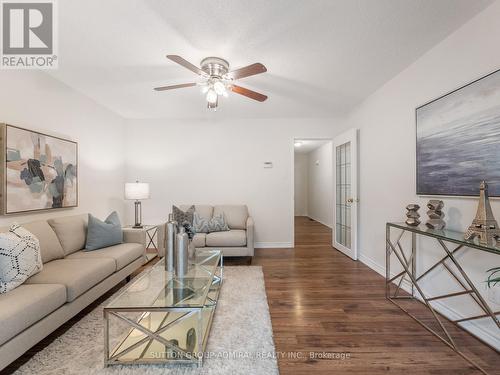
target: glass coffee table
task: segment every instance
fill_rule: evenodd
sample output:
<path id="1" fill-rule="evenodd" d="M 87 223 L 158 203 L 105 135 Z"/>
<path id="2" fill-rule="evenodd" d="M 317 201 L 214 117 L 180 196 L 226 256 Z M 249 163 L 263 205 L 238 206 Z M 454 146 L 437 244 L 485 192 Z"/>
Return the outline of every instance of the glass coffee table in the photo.
<path id="1" fill-rule="evenodd" d="M 221 251 L 209 250 L 198 250 L 184 278 L 178 278 L 165 270 L 165 257 L 136 280 L 132 282 L 113 300 L 104 309 L 104 346 L 105 366 L 117 364 L 170 363 L 180 363 L 201 365 L 223 279 L 223 257 Z M 122 335 L 121 339 L 115 338 Z"/>

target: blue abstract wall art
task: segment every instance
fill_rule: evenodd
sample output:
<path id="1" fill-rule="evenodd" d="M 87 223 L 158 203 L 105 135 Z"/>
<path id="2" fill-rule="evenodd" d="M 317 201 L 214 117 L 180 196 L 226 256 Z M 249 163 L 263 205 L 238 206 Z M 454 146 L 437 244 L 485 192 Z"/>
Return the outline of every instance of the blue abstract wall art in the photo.
<path id="1" fill-rule="evenodd" d="M 500 197 L 500 70 L 499 70 L 439 98 L 416 109 L 417 155 L 417 195 L 474 196 L 479 195 L 479 185 L 482 180 L 488 181 L 490 196 Z"/>

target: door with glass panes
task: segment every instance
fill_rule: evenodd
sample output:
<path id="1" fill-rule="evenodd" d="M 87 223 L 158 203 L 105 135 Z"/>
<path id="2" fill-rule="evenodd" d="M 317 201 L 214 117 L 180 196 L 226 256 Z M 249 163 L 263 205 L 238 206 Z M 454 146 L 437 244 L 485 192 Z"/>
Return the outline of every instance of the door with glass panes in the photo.
<path id="1" fill-rule="evenodd" d="M 357 226 L 358 206 L 359 202 L 358 195 L 357 177 L 358 169 L 358 129 L 352 129 L 336 137 L 333 142 L 334 152 L 334 183 L 335 195 L 333 236 L 333 246 L 353 259 L 357 261 Z"/>

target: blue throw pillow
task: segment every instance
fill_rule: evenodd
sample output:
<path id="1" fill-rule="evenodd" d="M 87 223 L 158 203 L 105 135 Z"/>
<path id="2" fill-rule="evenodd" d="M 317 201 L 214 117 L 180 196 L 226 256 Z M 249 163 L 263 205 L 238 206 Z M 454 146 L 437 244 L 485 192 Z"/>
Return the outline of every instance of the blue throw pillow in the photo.
<path id="1" fill-rule="evenodd" d="M 95 250 L 114 245 L 123 243 L 123 234 L 121 224 L 117 213 L 114 211 L 108 216 L 104 222 L 89 214 L 88 223 L 87 236 L 85 250 Z"/>

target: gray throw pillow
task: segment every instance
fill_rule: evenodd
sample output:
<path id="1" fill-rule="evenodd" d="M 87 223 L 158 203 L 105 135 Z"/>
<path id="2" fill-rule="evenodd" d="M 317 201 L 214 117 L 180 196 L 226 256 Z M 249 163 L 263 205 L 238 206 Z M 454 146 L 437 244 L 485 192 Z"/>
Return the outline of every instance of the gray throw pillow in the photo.
<path id="1" fill-rule="evenodd" d="M 194 212 L 193 225 L 194 229 L 196 233 L 207 233 L 224 231 L 228 231 L 230 230 L 227 224 L 223 213 L 215 216 L 210 219 L 203 218 L 196 212 Z"/>
<path id="2" fill-rule="evenodd" d="M 209 233 L 209 221 L 211 220 L 201 217 L 195 210 L 193 220 L 193 228 L 196 234 L 197 233 Z"/>
<path id="3" fill-rule="evenodd" d="M 117 213 L 114 211 L 107 217 L 104 222 L 89 214 L 88 223 L 87 236 L 85 250 L 91 251 L 118 244 L 123 243 L 123 233 L 120 221 Z"/>
<path id="4" fill-rule="evenodd" d="M 181 210 L 181 209 L 174 205 L 172 209 L 173 215 L 173 219 L 180 225 L 187 223 L 190 225 L 193 225 L 194 214 L 195 210 L 195 206 L 193 205 L 186 211 Z"/>
<path id="5" fill-rule="evenodd" d="M 223 213 L 221 213 L 218 215 L 213 216 L 209 223 L 209 232 L 214 232 L 229 231 L 230 229 L 227 224 Z"/>

